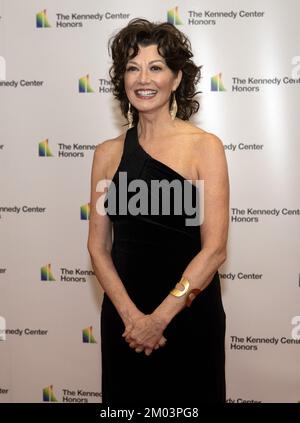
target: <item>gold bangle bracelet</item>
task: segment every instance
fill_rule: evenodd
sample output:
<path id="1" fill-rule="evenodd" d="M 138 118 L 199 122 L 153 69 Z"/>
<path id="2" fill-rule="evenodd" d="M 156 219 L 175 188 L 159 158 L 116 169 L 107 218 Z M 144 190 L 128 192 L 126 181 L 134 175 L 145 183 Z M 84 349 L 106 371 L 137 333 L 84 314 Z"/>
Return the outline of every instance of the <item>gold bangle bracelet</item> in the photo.
<path id="1" fill-rule="evenodd" d="M 196 297 L 202 290 L 197 288 L 191 289 L 189 292 L 190 283 L 189 281 L 184 275 L 178 283 L 182 285 L 184 289 L 182 290 L 175 288 L 170 291 L 170 294 L 176 297 L 181 297 L 186 294 L 188 293 L 186 302 L 185 306 L 190 307 L 192 302 Z"/>
<path id="2" fill-rule="evenodd" d="M 189 288 L 190 284 L 189 280 L 185 277 L 182 277 L 180 281 L 178 283 L 182 285 L 184 289 L 182 290 L 175 288 L 170 291 L 170 294 L 176 297 L 180 297 L 186 294 Z"/>

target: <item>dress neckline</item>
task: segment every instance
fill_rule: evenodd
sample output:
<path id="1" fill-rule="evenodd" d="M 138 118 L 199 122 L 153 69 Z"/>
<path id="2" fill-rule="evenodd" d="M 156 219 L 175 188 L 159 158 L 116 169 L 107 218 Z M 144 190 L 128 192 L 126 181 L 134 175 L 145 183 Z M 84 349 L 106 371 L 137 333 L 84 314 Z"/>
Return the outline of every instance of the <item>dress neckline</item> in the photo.
<path id="1" fill-rule="evenodd" d="M 139 141 L 137 126 L 136 124 L 132 129 L 136 146 L 148 159 L 154 162 L 155 162 L 163 167 L 167 170 L 173 173 L 178 177 L 184 181 L 186 181 L 190 183 L 194 188 L 196 188 L 195 184 L 193 184 L 191 179 L 188 179 L 178 172 L 172 168 L 161 161 L 151 156 L 142 146 Z"/>

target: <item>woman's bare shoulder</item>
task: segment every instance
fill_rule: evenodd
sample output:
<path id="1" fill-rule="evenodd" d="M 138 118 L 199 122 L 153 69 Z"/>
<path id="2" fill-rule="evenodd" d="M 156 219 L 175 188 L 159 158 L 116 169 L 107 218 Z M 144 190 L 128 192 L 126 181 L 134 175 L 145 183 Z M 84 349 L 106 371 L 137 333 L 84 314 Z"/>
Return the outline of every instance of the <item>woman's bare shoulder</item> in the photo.
<path id="1" fill-rule="evenodd" d="M 224 150 L 224 145 L 220 138 L 215 134 L 198 127 L 196 125 L 189 123 L 186 127 L 187 133 L 195 150 L 200 151 L 203 153 L 208 153 L 212 151 L 217 151 Z"/>
<path id="2" fill-rule="evenodd" d="M 178 127 L 178 131 L 177 133 L 185 144 L 188 144 L 190 149 L 195 152 L 199 151 L 203 152 L 208 151 L 215 147 L 216 148 L 223 148 L 223 143 L 218 137 L 218 136 L 203 129 L 197 126 L 190 122 L 186 121 L 181 121 Z"/>
<path id="3" fill-rule="evenodd" d="M 126 133 L 124 132 L 116 137 L 102 141 L 97 146 L 94 153 L 94 164 L 95 168 L 101 170 L 107 179 L 111 179 L 111 175 L 113 175 L 115 170 L 117 167 L 122 155 Z"/>
<path id="4" fill-rule="evenodd" d="M 120 149 L 122 150 L 124 144 L 126 132 L 123 133 L 114 138 L 108 139 L 98 143 L 95 152 L 98 155 L 105 156 L 106 159 L 117 154 Z"/>

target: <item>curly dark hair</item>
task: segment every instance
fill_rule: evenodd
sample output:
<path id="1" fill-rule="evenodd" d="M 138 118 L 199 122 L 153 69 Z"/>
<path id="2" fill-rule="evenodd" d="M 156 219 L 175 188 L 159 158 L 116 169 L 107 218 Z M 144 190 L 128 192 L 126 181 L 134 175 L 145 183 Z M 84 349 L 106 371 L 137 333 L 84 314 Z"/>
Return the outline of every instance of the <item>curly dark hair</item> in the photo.
<path id="1" fill-rule="evenodd" d="M 156 24 L 141 18 L 135 18 L 129 22 L 127 26 L 122 29 L 115 35 L 109 39 L 108 48 L 112 57 L 113 63 L 109 70 L 109 74 L 113 85 L 113 94 L 115 98 L 119 100 L 122 113 L 127 119 L 127 114 L 129 103 L 125 90 L 124 81 L 124 76 L 127 62 L 138 54 L 139 46 L 157 45 L 158 52 L 165 60 L 167 65 L 175 75 L 181 70 L 182 72 L 182 79 L 176 91 L 176 98 L 178 106 L 177 117 L 187 121 L 192 114 L 197 112 L 199 108 L 199 102 L 192 98 L 197 94 L 202 92 L 200 91 L 196 92 L 196 85 L 199 81 L 201 77 L 201 66 L 197 67 L 191 59 L 193 56 L 190 42 L 186 35 L 177 29 L 173 24 L 165 23 Z M 133 124 L 136 125 L 138 121 L 138 112 L 132 105 L 133 119 Z M 172 96 L 170 96 L 170 105 L 171 107 Z"/>

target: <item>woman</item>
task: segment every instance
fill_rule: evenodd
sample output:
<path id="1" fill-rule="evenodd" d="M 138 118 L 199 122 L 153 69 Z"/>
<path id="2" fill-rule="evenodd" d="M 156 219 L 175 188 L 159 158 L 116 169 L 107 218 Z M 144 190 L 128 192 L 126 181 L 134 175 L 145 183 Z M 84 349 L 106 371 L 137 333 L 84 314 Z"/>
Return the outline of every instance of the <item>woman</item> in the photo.
<path id="1" fill-rule="evenodd" d="M 169 23 L 155 24 L 143 19 L 134 19 L 113 38 L 111 45 L 113 64 L 110 71 L 115 97 L 119 100 L 123 114 L 128 119 L 129 129 L 118 137 L 99 144 L 95 152 L 92 171 L 90 227 L 88 245 L 95 273 L 105 292 L 101 312 L 102 368 L 102 394 L 104 403 L 179 404 L 188 401 L 193 403 L 225 401 L 224 341 L 225 329 L 225 315 L 222 303 L 218 268 L 225 261 L 228 226 L 229 188 L 227 166 L 222 142 L 214 135 L 196 127 L 187 121 L 200 105 L 193 99 L 196 84 L 200 77 L 200 68 L 193 63 L 189 39 L 175 27 Z M 151 212 L 160 197 L 152 193 L 152 182 L 177 183 L 172 199 L 183 187 L 192 194 L 191 201 L 199 206 L 199 199 L 204 211 L 204 220 L 200 222 L 199 218 L 187 224 L 187 219 L 191 214 L 185 210 L 178 214 L 173 206 L 168 209 L 169 213 Z M 128 189 L 129 185 L 138 181 L 143 194 Z M 204 180 L 204 202 L 197 183 Z M 108 192 L 103 189 L 102 181 L 111 181 Z M 103 209 L 98 205 L 104 198 Z"/>

